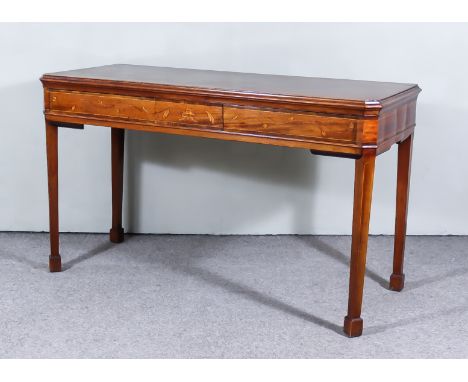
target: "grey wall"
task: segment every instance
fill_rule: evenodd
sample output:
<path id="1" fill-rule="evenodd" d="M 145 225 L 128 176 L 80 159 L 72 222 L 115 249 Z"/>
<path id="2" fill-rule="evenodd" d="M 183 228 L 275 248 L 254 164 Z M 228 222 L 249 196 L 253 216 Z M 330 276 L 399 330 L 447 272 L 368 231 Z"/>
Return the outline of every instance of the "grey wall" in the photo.
<path id="1" fill-rule="evenodd" d="M 102 24 L 0 24 L 0 108 L 1 112 L 0 157 L 0 230 L 48 230 L 45 148 L 40 77 L 41 73 L 113 63 L 127 63 L 239 71 L 418 83 L 423 90 L 419 99 L 414 147 L 411 201 L 408 231 L 412 234 L 468 234 L 468 128 L 468 24 Z M 125 213 L 126 228 L 134 232 L 245 234 L 307 233 L 340 234 L 350 233 L 354 168 L 353 160 L 312 156 L 304 150 L 147 133 L 129 132 L 127 138 Z M 84 131 L 60 130 L 60 189 L 61 231 L 105 232 L 110 226 L 110 132 L 106 128 L 88 126 Z M 393 231 L 396 167 L 396 150 L 392 149 L 377 159 L 371 232 L 390 235 Z"/>

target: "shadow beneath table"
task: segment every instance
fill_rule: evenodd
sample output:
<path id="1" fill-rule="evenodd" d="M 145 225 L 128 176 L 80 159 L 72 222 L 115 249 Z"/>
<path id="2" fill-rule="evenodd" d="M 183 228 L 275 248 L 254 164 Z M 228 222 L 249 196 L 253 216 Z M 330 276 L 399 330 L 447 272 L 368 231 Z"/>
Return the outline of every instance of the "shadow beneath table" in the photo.
<path id="1" fill-rule="evenodd" d="M 300 319 L 307 321 L 319 326 L 335 332 L 344 336 L 342 327 L 331 322 L 286 303 L 274 297 L 263 293 L 237 281 L 232 280 L 203 268 L 190 266 L 177 266 L 170 269 L 198 279 L 218 288 L 221 288 L 230 293 L 238 295 L 249 300 L 288 314 Z"/>
<path id="2" fill-rule="evenodd" d="M 87 252 L 82 254 L 77 257 L 62 264 L 62 271 L 65 271 L 82 262 L 90 259 L 107 251 L 112 248 L 115 244 L 114 244 L 110 242 L 104 242 L 93 249 Z"/>
<path id="3" fill-rule="evenodd" d="M 174 251 L 166 251 L 166 250 L 134 257 L 135 261 L 145 262 L 150 266 L 163 267 L 175 273 L 190 277 L 214 287 L 235 295 L 289 315 L 314 324 L 342 335 L 344 336 L 341 326 L 289 304 L 273 296 L 240 282 L 202 267 L 198 263 L 210 256 L 217 250 L 205 250 L 206 245 L 210 246 L 211 239 L 207 237 L 202 237 L 196 242 L 190 242 L 190 247 L 184 247 Z"/>
<path id="4" fill-rule="evenodd" d="M 100 255 L 109 250 L 117 245 L 121 245 L 122 243 L 117 244 L 113 243 L 108 240 L 108 235 L 104 235 L 107 240 L 97 246 L 89 251 L 80 255 L 79 256 L 64 263 L 62 263 L 62 271 L 65 271 L 69 269 L 78 264 Z M 128 241 L 132 239 L 133 235 L 129 234 L 125 236 L 125 241 Z M 62 259 L 63 261 L 63 256 Z"/>
<path id="5" fill-rule="evenodd" d="M 48 270 L 48 265 L 46 261 L 43 262 L 31 260 L 31 259 L 15 254 L 9 252 L 5 254 L 2 254 L 2 258 L 5 259 L 14 261 L 16 263 L 26 265 L 32 269 L 39 270 Z"/>
<path id="6" fill-rule="evenodd" d="M 214 233 L 232 233 L 242 231 L 245 227 L 275 215 L 280 211 L 290 211 L 301 225 L 303 231 L 310 232 L 312 227 L 314 195 L 308 192 L 317 183 L 319 158 L 311 155 L 307 150 L 240 142 L 228 141 L 142 132 L 128 131 L 126 135 L 124 211 L 124 224 L 128 232 L 141 232 L 144 216 L 154 208 L 154 220 L 173 233 L 181 233 L 179 227 L 165 227 L 164 223 L 165 215 L 173 212 L 166 209 L 162 212 L 153 204 L 155 199 L 160 204 L 172 205 L 176 213 L 184 220 L 184 215 L 180 213 L 181 206 L 191 209 L 192 203 L 206 206 L 203 213 L 207 215 L 216 214 L 222 222 L 222 228 L 216 227 L 203 228 Z M 173 194 L 161 190 L 157 199 L 145 193 L 143 187 L 168 188 L 164 179 L 153 180 L 147 176 L 157 174 L 171 175 Z M 232 187 L 239 185 L 241 191 L 235 193 L 231 188 L 226 191 L 223 184 L 232 182 Z M 198 180 L 193 174 L 197 172 L 203 173 L 203 180 Z M 217 193 L 223 195 L 223 203 L 216 195 L 214 201 L 209 200 Z M 200 186 L 201 181 L 211 183 Z M 242 189 L 251 191 L 242 194 Z M 192 211 L 201 211 L 200 207 Z"/>
<path id="7" fill-rule="evenodd" d="M 320 253 L 325 255 L 342 264 L 349 268 L 349 264 L 350 258 L 332 246 L 328 244 L 322 240 L 318 237 L 314 236 L 297 236 L 302 240 L 312 247 Z M 374 271 L 366 267 L 366 276 L 378 284 L 385 289 L 389 290 L 389 282 Z"/>
<path id="8" fill-rule="evenodd" d="M 232 279 L 203 268 L 195 263 L 207 257 L 203 247 L 210 242 L 210 237 L 203 236 L 196 245 L 179 252 L 159 252 L 145 257 L 133 256 L 134 260 L 147 262 L 151 265 L 163 266 L 174 272 L 198 279 L 210 285 L 262 305 L 282 312 L 345 336 L 341 326 L 289 304 L 279 299 Z M 464 313 L 468 310 L 468 304 L 448 309 L 424 314 L 414 317 L 403 318 L 394 322 L 365 328 L 363 336 L 380 333 L 392 329 L 437 318 L 441 316 Z M 74 266 L 102 254 L 118 244 L 107 241 L 107 235 L 103 236 L 103 242 L 94 248 L 63 264 L 63 271 L 68 270 Z M 345 265 L 349 264 L 348 259 L 343 253 L 316 237 L 300 237 L 317 250 L 324 254 Z M 462 276 L 468 273 L 468 268 L 464 267 L 407 284 L 405 290 L 412 290 L 428 284 L 442 281 L 450 277 Z M 46 262 L 37 262 L 16 254 L 8 253 L 3 258 L 12 260 L 18 263 L 25 264 L 34 269 L 46 271 L 47 267 Z M 371 271 L 369 277 L 378 282 L 382 282 L 382 278 Z M 127 234 L 124 240 L 129 241 L 140 235 Z"/>
<path id="9" fill-rule="evenodd" d="M 432 320 L 440 318 L 442 316 L 448 316 L 454 314 L 458 314 L 465 313 L 468 309 L 468 305 L 464 305 L 451 308 L 424 314 L 413 317 L 404 318 L 396 321 L 392 323 L 373 326 L 369 327 L 365 327 L 363 332 L 363 336 L 373 335 L 375 334 L 384 332 L 391 329 L 397 328 L 408 325 L 421 323 L 428 320 Z"/>
<path id="10" fill-rule="evenodd" d="M 406 282 L 403 290 L 406 291 L 413 290 L 426 285 L 443 281 L 448 278 L 466 275 L 468 272 L 468 268 L 464 268 L 456 269 L 438 275 L 432 276 L 419 280 Z"/>

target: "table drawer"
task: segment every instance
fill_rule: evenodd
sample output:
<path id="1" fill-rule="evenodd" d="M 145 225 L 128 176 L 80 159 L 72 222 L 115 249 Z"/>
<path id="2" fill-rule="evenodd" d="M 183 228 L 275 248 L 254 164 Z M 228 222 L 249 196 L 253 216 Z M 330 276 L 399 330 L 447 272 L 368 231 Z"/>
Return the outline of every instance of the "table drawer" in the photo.
<path id="1" fill-rule="evenodd" d="M 137 120 L 153 120 L 155 112 L 155 103 L 153 99 L 139 98 L 135 97 L 88 93 L 83 93 L 59 91 L 50 91 L 50 110 L 59 111 L 74 114 L 80 114 L 98 116 L 118 117 L 126 119 Z"/>
<path id="2" fill-rule="evenodd" d="M 358 121 L 350 118 L 328 117 L 302 113 L 293 113 L 230 107 L 224 107 L 224 130 L 229 131 L 256 133 L 264 135 L 279 136 L 288 136 L 302 138 L 319 138 L 322 140 L 337 140 L 351 142 L 356 142 Z"/>
<path id="3" fill-rule="evenodd" d="M 223 121 L 222 107 L 197 104 L 192 104 L 180 102 L 169 102 L 156 100 L 155 105 L 155 120 L 156 124 L 164 126 L 166 125 L 175 127 L 180 126 L 206 127 L 216 129 L 222 129 Z"/>
<path id="4" fill-rule="evenodd" d="M 197 127 L 217 129 L 222 129 L 223 122 L 222 107 L 216 106 L 196 104 L 192 104 L 181 102 L 171 102 L 149 98 L 142 98 L 127 96 L 119 96 L 102 94 L 59 91 L 50 91 L 50 110 L 73 114 L 92 116 L 114 117 L 127 120 L 148 121 L 160 126 L 183 127 Z"/>

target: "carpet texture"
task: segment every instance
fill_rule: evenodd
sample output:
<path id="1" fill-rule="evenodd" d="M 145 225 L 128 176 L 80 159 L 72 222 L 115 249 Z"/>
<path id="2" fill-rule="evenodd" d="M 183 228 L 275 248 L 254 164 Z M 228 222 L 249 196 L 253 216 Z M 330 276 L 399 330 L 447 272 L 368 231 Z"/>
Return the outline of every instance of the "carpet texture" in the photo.
<path id="1" fill-rule="evenodd" d="M 389 291 L 387 285 L 392 263 L 393 237 L 370 237 L 363 308 L 364 332 L 362 337 L 349 339 L 342 334 L 342 324 L 347 308 L 350 236 L 251 236 L 127 235 L 124 244 L 111 244 L 104 234 L 61 234 L 63 272 L 51 274 L 47 271 L 48 250 L 48 234 L 16 233 L 0 233 L 0 304 L 0 357 L 6 358 L 468 358 L 468 237 L 408 237 L 406 248 L 406 287 L 401 293 Z"/>

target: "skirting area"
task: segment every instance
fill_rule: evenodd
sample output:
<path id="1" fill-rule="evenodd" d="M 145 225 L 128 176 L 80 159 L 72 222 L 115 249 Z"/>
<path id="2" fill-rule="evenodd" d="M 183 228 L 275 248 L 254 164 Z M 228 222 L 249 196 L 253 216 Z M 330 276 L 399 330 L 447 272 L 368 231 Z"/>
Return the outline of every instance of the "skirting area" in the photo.
<path id="1" fill-rule="evenodd" d="M 61 249 L 64 272 L 52 274 L 47 271 L 48 234 L 0 233 L 0 299 L 1 303 L 0 358 L 468 358 L 468 237 L 408 237 L 406 248 L 406 288 L 400 293 L 388 291 L 387 285 L 392 263 L 393 237 L 370 237 L 363 310 L 364 332 L 362 337 L 350 339 L 341 334 L 341 327 L 347 306 L 350 236 L 216 236 L 128 235 L 123 244 L 110 244 L 106 234 L 61 234 Z"/>

